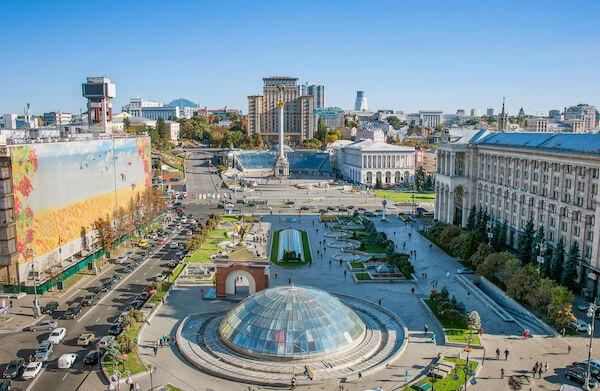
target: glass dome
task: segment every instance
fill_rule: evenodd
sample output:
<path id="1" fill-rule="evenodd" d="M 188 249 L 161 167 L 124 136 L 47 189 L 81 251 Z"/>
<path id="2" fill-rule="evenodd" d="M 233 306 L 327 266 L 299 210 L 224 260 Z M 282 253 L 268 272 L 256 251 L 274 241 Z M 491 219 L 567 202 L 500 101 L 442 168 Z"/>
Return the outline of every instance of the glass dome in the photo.
<path id="1" fill-rule="evenodd" d="M 279 287 L 263 290 L 247 298 L 228 313 L 220 323 L 219 330 L 222 340 L 231 348 L 243 354 L 262 358 L 289 359 L 301 359 L 349 350 L 358 345 L 363 339 L 366 328 L 363 322 L 354 311 L 326 292 L 314 288 L 290 286 L 292 287 Z"/>

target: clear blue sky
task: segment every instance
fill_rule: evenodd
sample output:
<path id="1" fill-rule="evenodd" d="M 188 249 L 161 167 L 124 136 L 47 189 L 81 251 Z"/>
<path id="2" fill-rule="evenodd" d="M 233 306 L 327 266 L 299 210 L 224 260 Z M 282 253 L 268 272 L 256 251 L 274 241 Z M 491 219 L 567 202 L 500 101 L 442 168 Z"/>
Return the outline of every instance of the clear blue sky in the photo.
<path id="1" fill-rule="evenodd" d="M 247 95 L 262 93 L 262 76 L 287 75 L 326 85 L 326 104 L 353 108 L 356 90 L 366 90 L 370 108 L 415 111 L 421 109 L 440 109 L 453 114 L 457 108 L 499 108 L 505 94 L 509 112 L 514 114 L 522 105 L 528 113 L 582 103 L 600 105 L 600 33 L 598 27 L 599 1 L 344 1 L 119 1 L 1 0 L 0 5 L 2 59 L 0 63 L 0 113 L 13 112 L 22 113 L 25 103 L 31 102 L 35 113 L 59 109 L 76 113 L 86 105 L 81 93 L 81 84 L 87 76 L 107 75 L 117 84 L 116 112 L 131 96 L 167 101 L 183 96 L 211 109 L 226 105 L 247 111 Z"/>

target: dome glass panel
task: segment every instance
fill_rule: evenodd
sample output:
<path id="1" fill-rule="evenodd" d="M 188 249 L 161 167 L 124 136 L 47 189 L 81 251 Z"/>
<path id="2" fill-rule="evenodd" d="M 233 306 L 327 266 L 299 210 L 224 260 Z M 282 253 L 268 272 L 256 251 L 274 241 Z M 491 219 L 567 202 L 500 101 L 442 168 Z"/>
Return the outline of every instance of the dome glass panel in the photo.
<path id="1" fill-rule="evenodd" d="M 356 313 L 333 296 L 324 291 L 315 288 L 291 286 L 265 289 L 247 298 L 228 313 L 220 323 L 219 330 L 222 340 L 229 346 L 240 353 L 260 357 L 270 357 L 278 359 L 299 359 L 345 351 L 355 347 L 363 340 L 366 328 L 364 323 Z"/>

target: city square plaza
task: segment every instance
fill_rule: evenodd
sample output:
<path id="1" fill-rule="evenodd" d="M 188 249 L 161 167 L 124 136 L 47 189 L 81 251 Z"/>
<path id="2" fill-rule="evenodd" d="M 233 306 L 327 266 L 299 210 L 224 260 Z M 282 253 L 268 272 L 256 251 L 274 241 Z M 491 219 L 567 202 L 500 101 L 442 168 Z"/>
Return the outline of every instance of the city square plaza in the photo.
<path id="1" fill-rule="evenodd" d="M 346 262 L 330 261 L 338 249 L 328 248 L 325 233 L 332 232 L 316 214 L 280 214 L 264 210 L 260 223 L 255 223 L 253 230 L 269 235 L 265 244 L 253 244 L 253 250 L 269 256 L 273 232 L 288 228 L 302 230 L 308 234 L 312 263 L 298 268 L 280 267 L 273 264 L 268 268 L 270 287 L 239 303 L 253 292 L 247 277 L 236 277 L 236 295 L 223 298 L 206 299 L 210 286 L 177 284 L 139 339 L 140 356 L 145 365 L 153 368 L 153 384 L 167 384 L 186 390 L 241 390 L 289 387 L 293 376 L 298 388 L 310 390 L 346 389 L 351 390 L 383 389 L 396 390 L 423 378 L 439 357 L 462 358 L 478 364 L 466 388 L 477 390 L 508 390 L 507 378 L 512 375 L 528 374 L 536 361 L 548 362 L 550 370 L 534 381 L 533 389 L 557 390 L 564 381 L 565 365 L 587 358 L 587 337 L 561 337 L 552 331 L 540 333 L 524 341 L 522 323 L 504 321 L 498 313 L 472 294 L 457 278 L 458 262 L 419 234 L 415 227 L 391 214 L 384 223 L 380 217 L 372 218 L 378 230 L 396 243 L 397 251 L 416 251 L 411 260 L 415 268 L 414 280 L 392 283 L 359 284 L 351 277 Z M 280 344 L 269 351 L 266 344 L 233 339 L 231 327 L 224 333 L 223 316 L 237 328 L 233 334 L 257 328 L 255 335 L 278 332 L 277 316 L 291 316 L 273 310 L 277 302 L 299 303 L 305 306 L 317 302 L 333 306 L 328 314 L 300 313 L 299 318 L 335 316 L 349 328 L 354 321 L 357 330 L 344 346 L 331 347 L 331 352 L 319 351 L 312 358 L 306 347 Z M 473 349 L 447 342 L 441 325 L 422 300 L 429 297 L 433 281 L 437 281 L 439 290 L 445 286 L 459 300 L 464 302 L 468 312 L 477 310 L 482 322 L 481 346 Z M 380 329 L 379 340 L 372 343 L 387 352 L 374 351 L 365 356 L 362 350 L 366 331 L 377 322 L 388 327 Z M 163 335 L 177 336 L 177 343 L 153 353 L 154 342 Z M 259 323 L 244 314 L 244 306 L 270 314 L 270 321 Z M 151 384 L 148 375 L 135 379 L 140 385 Z M 439 386 L 452 377 L 452 371 L 447 379 L 438 379 Z M 299 306 L 290 305 L 286 308 L 300 312 Z M 502 352 L 500 359 L 496 359 L 496 348 Z M 506 362 L 503 355 L 506 349 L 510 352 Z M 506 378 L 500 378 L 501 368 Z"/>

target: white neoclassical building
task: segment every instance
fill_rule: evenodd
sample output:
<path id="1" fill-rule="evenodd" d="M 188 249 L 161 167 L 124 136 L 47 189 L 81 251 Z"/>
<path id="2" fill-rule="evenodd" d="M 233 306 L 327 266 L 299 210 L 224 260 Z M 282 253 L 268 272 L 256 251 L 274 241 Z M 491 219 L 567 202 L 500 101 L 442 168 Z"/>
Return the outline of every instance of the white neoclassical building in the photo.
<path id="1" fill-rule="evenodd" d="M 341 149 L 341 157 L 339 161 L 343 162 L 340 168 L 342 176 L 351 181 L 367 185 L 375 185 L 378 178 L 381 184 L 398 184 L 410 181 L 414 175 L 415 151 L 413 147 L 398 146 L 379 141 L 367 140 L 363 140 L 347 146 Z"/>
<path id="2" fill-rule="evenodd" d="M 517 246 L 519 236 L 530 219 L 534 222 L 536 231 L 543 225 L 547 242 L 553 247 L 561 238 L 568 249 L 574 241 L 578 243 L 582 261 L 579 271 L 580 281 L 586 284 L 594 296 L 598 294 L 597 283 L 600 272 L 600 210 L 597 203 L 600 180 L 600 134 L 546 133 L 524 133 L 490 132 L 482 129 L 454 140 L 445 133 L 438 145 L 435 215 L 435 219 L 465 227 L 471 207 L 487 211 L 493 221 L 507 224 L 509 228 L 508 244 L 513 247 Z"/>

